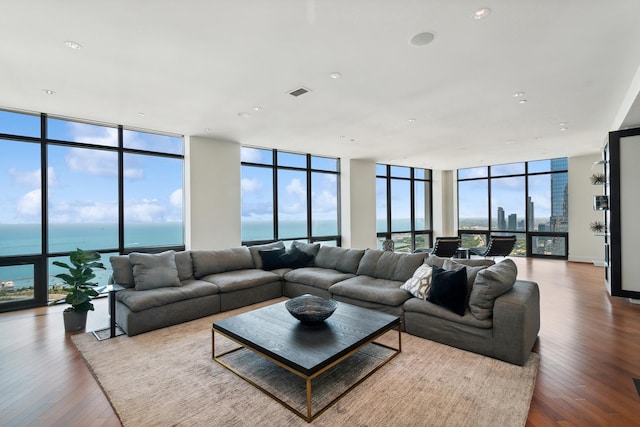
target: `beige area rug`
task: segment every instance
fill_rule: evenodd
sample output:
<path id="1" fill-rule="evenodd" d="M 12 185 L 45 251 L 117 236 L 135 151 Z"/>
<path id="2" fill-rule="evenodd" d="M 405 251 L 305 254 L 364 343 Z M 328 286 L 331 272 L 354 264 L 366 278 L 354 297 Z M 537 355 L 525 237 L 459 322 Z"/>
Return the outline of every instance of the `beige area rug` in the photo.
<path id="1" fill-rule="evenodd" d="M 267 304 L 263 303 L 132 337 L 123 336 L 98 342 L 92 333 L 73 336 L 73 340 L 106 394 L 124 426 L 304 426 L 308 423 L 280 404 L 211 359 L 211 322 Z M 525 424 L 534 387 L 540 357 L 533 352 L 524 368 L 402 333 L 402 352 L 311 423 L 317 426 L 521 426 Z M 290 378 L 273 369 L 282 369 L 247 352 L 238 352 L 233 356 L 241 366 L 250 366 L 255 377 L 262 377 L 270 390 L 283 393 L 283 399 L 293 406 L 304 405 L 304 381 L 294 376 Z M 376 349 L 366 349 L 340 371 L 330 371 L 312 382 L 320 404 L 338 391 L 372 361 L 384 356 Z M 236 345 L 216 335 L 216 352 L 232 348 Z M 390 332 L 382 338 L 390 345 L 397 343 L 397 332 Z M 276 384 L 267 384 L 276 377 Z"/>

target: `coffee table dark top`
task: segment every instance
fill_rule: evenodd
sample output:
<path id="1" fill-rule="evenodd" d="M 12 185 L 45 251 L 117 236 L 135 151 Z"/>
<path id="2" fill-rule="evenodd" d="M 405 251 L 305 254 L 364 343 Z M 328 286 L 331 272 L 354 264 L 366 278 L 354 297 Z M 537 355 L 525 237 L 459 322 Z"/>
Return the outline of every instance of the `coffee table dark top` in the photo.
<path id="1" fill-rule="evenodd" d="M 276 304 L 214 322 L 212 328 L 225 334 L 246 346 L 254 349 L 308 376 L 312 375 L 350 352 L 400 323 L 399 317 L 352 305 L 338 302 L 338 307 L 332 316 L 319 325 L 306 325 L 294 318 L 285 308 L 285 301 Z"/>

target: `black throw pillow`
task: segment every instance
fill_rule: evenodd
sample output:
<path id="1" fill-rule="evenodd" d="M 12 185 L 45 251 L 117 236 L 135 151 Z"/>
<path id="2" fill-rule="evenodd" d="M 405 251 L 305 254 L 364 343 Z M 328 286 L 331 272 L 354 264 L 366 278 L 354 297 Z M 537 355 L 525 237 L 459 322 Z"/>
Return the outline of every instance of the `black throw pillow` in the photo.
<path id="1" fill-rule="evenodd" d="M 293 245 L 289 250 L 279 256 L 279 257 L 282 262 L 284 267 L 294 268 L 298 268 L 303 267 L 308 265 L 310 261 L 314 258 L 313 255 L 308 254 Z"/>
<path id="2" fill-rule="evenodd" d="M 263 270 L 272 270 L 285 267 L 285 263 L 279 257 L 285 253 L 285 248 L 278 248 L 280 249 L 264 250 L 259 250 L 263 265 Z"/>
<path id="3" fill-rule="evenodd" d="M 466 268 L 462 268 L 457 271 L 450 271 L 434 266 L 432 270 L 430 293 L 428 300 L 433 303 L 442 306 L 459 315 L 464 317 L 467 297 L 467 285 Z"/>

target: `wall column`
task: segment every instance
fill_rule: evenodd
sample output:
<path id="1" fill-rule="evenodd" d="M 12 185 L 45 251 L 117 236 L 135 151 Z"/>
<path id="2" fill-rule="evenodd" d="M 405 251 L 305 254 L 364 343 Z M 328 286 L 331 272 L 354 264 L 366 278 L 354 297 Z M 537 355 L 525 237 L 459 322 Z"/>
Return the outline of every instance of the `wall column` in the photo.
<path id="1" fill-rule="evenodd" d="M 186 148 L 185 153 L 185 220 L 186 230 L 185 243 L 187 249 L 219 249 L 241 246 L 241 190 L 240 143 L 193 136 L 185 137 Z"/>
<path id="2" fill-rule="evenodd" d="M 376 166 L 375 162 L 365 160 L 347 159 L 342 158 L 341 163 L 341 221 L 342 247 L 351 248 L 371 248 L 375 249 L 377 245 L 376 230 Z"/>

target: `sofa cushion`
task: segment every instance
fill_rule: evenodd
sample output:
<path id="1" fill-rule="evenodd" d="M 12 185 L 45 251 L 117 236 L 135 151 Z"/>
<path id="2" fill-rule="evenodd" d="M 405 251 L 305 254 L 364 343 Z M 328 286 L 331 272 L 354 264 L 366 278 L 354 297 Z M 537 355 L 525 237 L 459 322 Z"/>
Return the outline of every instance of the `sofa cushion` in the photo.
<path id="1" fill-rule="evenodd" d="M 297 248 L 310 255 L 314 258 L 315 258 L 318 253 L 321 246 L 319 243 L 317 243 L 311 244 L 297 241 L 293 241 L 295 242 L 292 242 L 292 246 Z M 313 261 L 314 260 L 310 261 L 308 265 L 313 265 Z"/>
<path id="2" fill-rule="evenodd" d="M 340 271 L 316 267 L 303 267 L 305 268 L 295 269 L 285 273 L 284 278 L 288 283 L 297 283 L 310 286 L 321 289 L 326 290 L 333 284 L 353 277 L 353 274 L 345 273 Z"/>
<path id="3" fill-rule="evenodd" d="M 496 298 L 510 290 L 515 282 L 517 275 L 517 267 L 513 260 L 508 258 L 479 272 L 476 277 L 469 299 L 469 307 L 472 314 L 478 319 L 482 320 L 492 318 L 493 314 L 493 309 Z"/>
<path id="4" fill-rule="evenodd" d="M 255 268 L 251 253 L 247 247 L 234 248 L 210 251 L 200 250 L 191 251 L 191 255 L 193 260 L 194 274 L 195 278 L 201 278 L 208 275 L 218 273 L 229 271 Z"/>
<path id="5" fill-rule="evenodd" d="M 181 281 L 185 280 L 194 279 L 193 270 L 193 265 L 190 251 L 180 251 L 175 253 L 175 259 L 176 265 L 178 272 L 178 276 Z"/>
<path id="6" fill-rule="evenodd" d="M 140 291 L 165 287 L 176 287 L 181 285 L 178 276 L 178 272 L 175 260 L 175 252 L 171 250 L 156 254 L 138 253 L 129 254 L 130 261 L 133 266 L 133 274 L 136 290 Z"/>
<path id="7" fill-rule="evenodd" d="M 265 244 L 249 246 L 248 248 L 250 252 L 252 260 L 254 264 L 255 268 L 261 269 L 263 268 L 262 263 L 262 259 L 259 253 L 260 250 L 279 249 L 285 248 L 284 242 L 280 241 Z"/>
<path id="8" fill-rule="evenodd" d="M 116 256 L 112 256 L 109 258 L 112 268 L 112 282 L 127 288 L 131 288 L 135 287 L 135 283 L 133 275 L 133 267 L 127 255 L 118 255 Z"/>
<path id="9" fill-rule="evenodd" d="M 314 263 L 315 266 L 324 268 L 337 270 L 342 272 L 354 274 L 356 273 L 361 259 L 364 254 L 365 250 L 343 248 L 339 247 L 321 246 L 315 258 Z"/>
<path id="10" fill-rule="evenodd" d="M 396 267 L 391 280 L 401 281 L 405 281 L 412 277 L 414 273 L 419 266 L 424 263 L 425 255 L 424 253 L 408 254 L 399 253 L 398 255 Z"/>
<path id="11" fill-rule="evenodd" d="M 173 303 L 194 298 L 217 294 L 218 290 L 217 286 L 208 282 L 190 279 L 183 282 L 181 286 L 152 289 L 144 291 L 139 291 L 132 289 L 126 289 L 116 293 L 116 299 L 125 305 L 132 311 L 137 312 L 145 310 L 150 308 L 164 306 Z"/>
<path id="12" fill-rule="evenodd" d="M 330 287 L 329 290 L 332 296 L 339 296 L 361 301 L 365 301 L 378 304 L 395 307 L 401 306 L 405 301 L 412 297 L 406 291 L 400 288 L 401 282 L 385 279 L 373 278 L 368 276 L 360 275 L 349 279 L 338 282 Z"/>
<path id="13" fill-rule="evenodd" d="M 423 264 L 417 268 L 412 277 L 407 280 L 400 288 L 409 292 L 416 297 L 425 300 L 427 297 L 431 281 L 432 267 L 425 264 Z"/>
<path id="14" fill-rule="evenodd" d="M 300 268 L 305 266 L 309 264 L 313 260 L 313 256 L 306 253 L 296 247 L 293 246 L 283 254 L 279 256 L 284 264 L 284 268 Z"/>
<path id="15" fill-rule="evenodd" d="M 434 266 L 432 269 L 432 278 L 428 301 L 446 308 L 463 317 L 465 313 L 467 295 L 467 286 L 466 267 L 456 271 L 450 271 Z"/>
<path id="16" fill-rule="evenodd" d="M 213 283 L 218 287 L 220 293 L 225 293 L 252 288 L 262 285 L 275 282 L 281 282 L 281 278 L 278 274 L 271 272 L 252 268 L 244 270 L 236 270 L 208 275 L 201 279 Z"/>
<path id="17" fill-rule="evenodd" d="M 268 271 L 276 269 L 283 268 L 286 266 L 285 262 L 280 257 L 285 254 L 285 248 L 278 248 L 276 249 L 260 250 L 259 252 L 261 259 L 262 269 Z"/>
<path id="18" fill-rule="evenodd" d="M 376 269 L 377 264 L 384 251 L 379 250 L 367 249 L 364 254 L 359 264 L 356 274 L 359 275 L 364 275 L 372 277 L 375 277 Z"/>
<path id="19" fill-rule="evenodd" d="M 479 320 L 470 313 L 470 311 L 466 311 L 464 316 L 460 316 L 445 308 L 434 303 L 416 298 L 411 298 L 405 302 L 403 306 L 405 313 L 413 312 L 439 319 L 442 319 L 472 327 L 484 329 L 490 329 L 493 325 L 492 319 Z"/>

